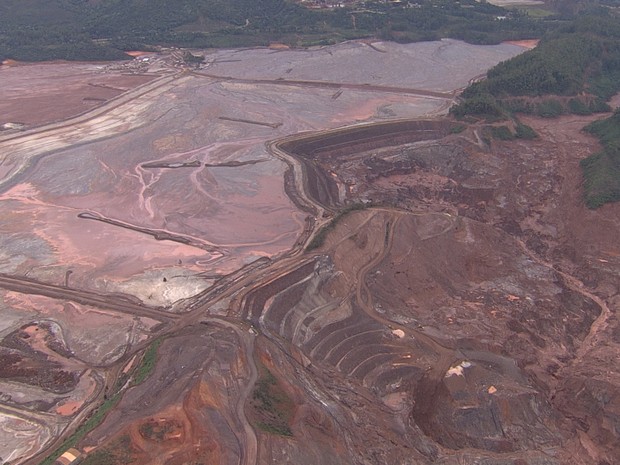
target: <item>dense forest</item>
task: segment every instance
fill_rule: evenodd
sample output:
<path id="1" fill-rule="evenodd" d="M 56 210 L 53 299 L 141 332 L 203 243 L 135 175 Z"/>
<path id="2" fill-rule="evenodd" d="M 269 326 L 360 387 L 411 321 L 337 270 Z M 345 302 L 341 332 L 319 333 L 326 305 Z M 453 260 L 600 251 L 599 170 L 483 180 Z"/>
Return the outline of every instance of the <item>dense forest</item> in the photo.
<path id="1" fill-rule="evenodd" d="M 532 18 L 522 10 L 506 10 L 485 2 L 473 0 L 411 0 L 398 3 L 378 1 L 360 2 L 347 7 L 311 10 L 287 0 L 178 0 L 174 2 L 163 0 L 3 0 L 0 4 L 0 60 L 9 58 L 30 61 L 56 59 L 117 59 L 123 57 L 122 50 L 141 49 L 162 45 L 202 48 L 266 45 L 272 42 L 281 42 L 294 46 L 334 43 L 352 38 L 373 37 L 402 42 L 433 40 L 446 37 L 461 39 L 473 43 L 497 43 L 503 40 L 540 37 L 548 29 L 562 22 L 560 17 Z"/>
<path id="2" fill-rule="evenodd" d="M 451 110 L 456 116 L 481 115 L 496 117 L 505 116 L 513 112 L 532 113 L 552 117 L 567 112 L 582 114 L 610 110 L 604 102 L 620 90 L 620 19 L 607 10 L 602 9 L 582 16 L 546 34 L 536 48 L 498 65 L 489 71 L 485 80 L 473 84 L 464 91 L 462 102 Z M 543 96 L 555 96 L 555 98 L 543 98 Z"/>

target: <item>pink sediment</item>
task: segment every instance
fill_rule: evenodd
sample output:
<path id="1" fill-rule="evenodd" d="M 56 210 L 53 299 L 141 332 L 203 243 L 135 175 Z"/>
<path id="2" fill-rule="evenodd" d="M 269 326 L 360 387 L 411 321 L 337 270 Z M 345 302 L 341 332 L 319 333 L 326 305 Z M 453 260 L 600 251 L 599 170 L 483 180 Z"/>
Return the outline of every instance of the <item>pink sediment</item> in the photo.
<path id="1" fill-rule="evenodd" d="M 75 413 L 84 403 L 84 401 L 72 401 L 61 405 L 56 408 L 56 413 L 63 416 L 69 416 Z"/>
<path id="2" fill-rule="evenodd" d="M 126 54 L 133 57 L 138 57 L 154 55 L 155 53 L 156 52 L 142 51 L 126 51 L 125 54 Z"/>
<path id="3" fill-rule="evenodd" d="M 3 84 L 0 88 L 0 108 L 4 121 L 24 123 L 28 125 L 37 125 L 65 119 L 91 109 L 105 101 L 119 95 L 124 91 L 148 82 L 155 77 L 138 74 L 131 75 L 118 71 L 96 72 L 104 66 L 88 63 L 19 63 L 8 60 L 2 68 L 2 80 Z"/>

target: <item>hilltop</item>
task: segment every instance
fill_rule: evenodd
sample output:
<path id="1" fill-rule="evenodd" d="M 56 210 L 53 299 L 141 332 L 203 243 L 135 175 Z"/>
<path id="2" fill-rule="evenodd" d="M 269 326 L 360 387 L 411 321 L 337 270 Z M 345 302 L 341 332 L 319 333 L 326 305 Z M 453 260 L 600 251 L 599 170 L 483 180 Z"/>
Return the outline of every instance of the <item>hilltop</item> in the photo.
<path id="1" fill-rule="evenodd" d="M 284 0 L 181 0 L 173 3 L 160 0 L 49 0 L 7 0 L 0 5 L 0 59 L 35 61 L 55 59 L 80 60 L 111 60 L 125 58 L 124 50 L 142 50 L 163 45 L 198 48 L 256 46 L 278 42 L 293 46 L 326 45 L 357 38 L 372 37 L 400 42 L 435 40 L 448 37 L 479 44 L 490 44 L 508 40 L 539 37 L 558 21 L 558 17 L 532 18 L 525 11 L 516 9 L 509 10 L 484 2 L 475 1 L 419 0 L 415 2 L 387 2 L 377 1 L 357 2 L 334 8 L 312 9 Z"/>

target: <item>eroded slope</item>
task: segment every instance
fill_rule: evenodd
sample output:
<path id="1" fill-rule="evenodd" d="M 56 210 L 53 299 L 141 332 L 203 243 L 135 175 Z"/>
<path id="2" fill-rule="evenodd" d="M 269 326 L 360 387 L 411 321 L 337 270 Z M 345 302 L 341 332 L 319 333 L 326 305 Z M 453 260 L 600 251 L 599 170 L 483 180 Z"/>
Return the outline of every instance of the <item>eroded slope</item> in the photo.
<path id="1" fill-rule="evenodd" d="M 530 121 L 548 140 L 513 145 L 482 142 L 474 128 L 458 135 L 418 137 L 398 147 L 350 151 L 328 134 L 324 148 L 318 136 L 296 154 L 311 167 L 307 182 L 325 189 L 309 189 L 327 209 L 339 208 L 348 203 L 373 201 L 374 206 L 339 217 L 316 256 L 315 262 L 257 290 L 264 305 L 248 306 L 248 317 L 263 328 L 271 340 L 285 340 L 297 350 L 300 361 L 323 380 L 323 394 L 338 399 L 338 414 L 366 440 L 353 449 L 370 460 L 374 453 L 383 462 L 395 459 L 399 447 L 386 448 L 385 433 L 373 439 L 373 431 L 400 428 L 399 445 L 413 447 L 420 453 L 419 462 L 460 463 L 476 459 L 491 463 L 612 463 L 618 455 L 614 439 L 617 410 L 618 375 L 608 361 L 618 349 L 614 337 L 618 287 L 614 234 L 617 229 L 617 206 L 591 213 L 580 203 L 577 161 L 594 146 L 594 141 L 579 134 L 580 121 L 566 117 L 557 127 L 535 120 Z M 350 133 L 356 147 L 368 142 L 358 131 Z M 391 410 L 375 412 L 377 401 Z"/>

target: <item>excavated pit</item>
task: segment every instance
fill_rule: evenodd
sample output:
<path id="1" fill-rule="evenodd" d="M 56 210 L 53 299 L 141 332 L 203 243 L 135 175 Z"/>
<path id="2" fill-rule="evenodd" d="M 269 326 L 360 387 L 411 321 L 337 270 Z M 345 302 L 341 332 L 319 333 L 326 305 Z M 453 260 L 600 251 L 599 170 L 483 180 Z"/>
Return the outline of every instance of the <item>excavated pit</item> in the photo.
<path id="1" fill-rule="evenodd" d="M 303 163 L 307 193 L 320 206 L 334 211 L 348 204 L 372 200 L 374 206 L 335 217 L 323 245 L 314 253 L 315 263 L 284 277 L 289 286 L 272 286 L 261 295 L 261 329 L 301 350 L 306 364 L 332 378 L 330 390 L 355 411 L 357 425 L 367 424 L 365 447 L 382 449 L 369 430 L 388 418 L 360 421 L 370 402 L 383 403 L 398 412 L 392 421 L 410 426 L 401 431 L 430 463 L 443 455 L 445 464 L 482 460 L 495 464 L 540 464 L 589 463 L 592 457 L 608 462 L 617 454 L 603 425 L 591 430 L 597 449 L 581 438 L 583 423 L 572 418 L 562 387 L 567 381 L 574 393 L 578 384 L 571 381 L 571 369 L 593 362 L 579 358 L 603 312 L 599 298 L 590 293 L 577 276 L 584 276 L 583 264 L 553 266 L 553 257 L 565 248 L 571 236 L 542 234 L 538 231 L 567 228 L 558 217 L 542 217 L 539 212 L 567 202 L 557 197 L 571 180 L 556 154 L 533 161 L 542 144 L 481 143 L 476 126 L 456 135 L 450 122 L 419 121 L 343 129 L 288 139 L 277 146 Z M 595 399 L 612 388 L 610 383 L 583 383 L 581 388 L 598 392 L 578 397 L 581 405 L 601 404 Z M 360 394 L 367 390 L 373 401 L 343 394 L 344 385 Z M 616 421 L 614 401 L 602 422 Z M 616 272 L 604 277 L 596 266 L 599 282 L 608 282 Z M 604 217 L 588 212 L 589 221 L 604 221 Z M 532 230 L 532 216 L 539 222 L 539 230 Z M 533 164 L 522 170 L 525 157 Z M 584 211 L 579 203 L 569 207 Z"/>
<path id="2" fill-rule="evenodd" d="M 334 209 L 342 206 L 344 200 L 334 176 L 338 175 L 334 172 L 328 172 L 326 167 L 336 164 L 339 159 L 345 160 L 349 157 L 368 152 L 374 149 L 380 149 L 440 139 L 448 134 L 456 124 L 443 120 L 405 120 L 380 123 L 324 132 L 316 135 L 304 136 L 276 144 L 278 148 L 296 157 L 304 164 L 305 176 L 305 187 L 309 195 L 318 203 L 327 208 Z"/>
<path id="3" fill-rule="evenodd" d="M 104 119 L 53 129 L 50 137 L 31 132 L 23 145 L 10 145 L 9 181 L 1 199 L 7 221 L 2 226 L 2 272 L 26 276 L 15 282 L 2 274 L 2 350 L 53 379 L 54 370 L 77 375 L 72 385 L 3 377 L 0 382 L 5 409 L 18 409 L 27 421 L 3 412 L 0 444 L 13 458 L 30 457 L 88 417 L 140 359 L 149 339 L 164 334 L 151 376 L 144 384 L 128 385 L 117 405 L 77 446 L 82 452 L 111 454 L 108 463 L 183 464 L 206 460 L 215 463 L 373 464 L 377 463 L 523 465 L 606 465 L 619 461 L 620 376 L 613 363 L 619 352 L 619 206 L 612 204 L 591 212 L 581 202 L 579 160 L 598 148 L 596 141 L 579 130 L 591 117 L 566 117 L 556 120 L 522 119 L 542 136 L 538 140 L 502 142 L 488 138 L 482 126 L 463 127 L 440 119 L 381 120 L 394 112 L 401 118 L 443 113 L 454 93 L 429 94 L 421 107 L 422 93 L 398 94 L 394 82 L 350 83 L 334 98 L 338 82 L 317 85 L 294 69 L 286 83 L 291 55 L 301 68 L 307 58 L 333 60 L 369 52 L 398 64 L 398 72 L 412 74 L 420 63 L 394 58 L 401 46 L 380 43 L 386 54 L 356 43 L 308 51 L 220 51 L 211 71 L 230 77 L 215 79 L 198 73 L 174 78 L 165 73 L 146 84 L 144 98 L 125 94 L 129 106 L 107 112 Z M 484 49 L 455 44 L 446 40 L 410 48 L 427 50 L 432 61 L 467 59 L 477 72 L 457 76 L 461 86 L 480 72 Z M 266 368 L 274 376 L 274 402 L 260 405 L 254 396 Z M 327 226 L 322 244 L 304 253 L 300 248 L 316 227 Z M 252 80 L 245 71 L 251 60 L 280 62 Z M 13 170 L 22 159 L 30 169 Z M 78 170 L 75 157 L 89 161 Z M 96 121 L 111 123 L 103 133 Z M 43 337 L 21 337 L 37 330 Z M 67 134 L 81 142 L 71 146 Z"/>

